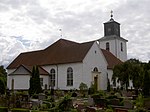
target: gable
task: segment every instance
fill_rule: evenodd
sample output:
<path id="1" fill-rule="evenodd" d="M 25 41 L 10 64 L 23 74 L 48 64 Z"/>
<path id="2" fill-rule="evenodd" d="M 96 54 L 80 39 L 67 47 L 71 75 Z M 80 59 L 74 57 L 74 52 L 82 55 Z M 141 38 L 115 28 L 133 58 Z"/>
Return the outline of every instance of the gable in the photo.
<path id="1" fill-rule="evenodd" d="M 32 73 L 30 71 L 23 66 L 19 66 L 15 71 L 10 74 L 11 75 L 30 75 Z"/>
<path id="2" fill-rule="evenodd" d="M 100 67 L 102 69 L 103 68 L 107 68 L 107 62 L 102 52 L 101 53 L 101 49 L 100 49 L 98 44 L 95 40 L 95 42 L 92 47 L 91 47 L 89 51 L 85 57 L 84 59 L 84 63 L 89 66 L 96 67 Z M 92 70 L 95 68 L 91 68 Z"/>

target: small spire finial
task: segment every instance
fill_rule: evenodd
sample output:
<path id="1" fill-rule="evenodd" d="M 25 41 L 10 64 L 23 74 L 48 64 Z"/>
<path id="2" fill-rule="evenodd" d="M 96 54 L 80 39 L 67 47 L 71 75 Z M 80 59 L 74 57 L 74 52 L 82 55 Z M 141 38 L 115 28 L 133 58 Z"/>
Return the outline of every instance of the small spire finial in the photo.
<path id="1" fill-rule="evenodd" d="M 112 9 L 110 13 L 112 14 L 110 15 L 111 19 L 109 20 L 113 20 L 113 12 Z"/>
<path id="2" fill-rule="evenodd" d="M 111 10 L 110 14 L 111 12 L 111 20 L 113 17 L 113 11 Z"/>
<path id="3" fill-rule="evenodd" d="M 62 29 L 59 29 L 60 33 L 60 37 L 62 38 Z"/>

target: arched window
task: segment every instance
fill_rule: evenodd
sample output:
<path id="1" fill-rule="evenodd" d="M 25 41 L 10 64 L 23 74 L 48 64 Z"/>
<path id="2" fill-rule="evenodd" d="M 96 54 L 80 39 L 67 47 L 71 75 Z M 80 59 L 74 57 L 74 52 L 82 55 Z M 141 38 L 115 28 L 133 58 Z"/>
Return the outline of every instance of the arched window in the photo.
<path id="1" fill-rule="evenodd" d="M 55 69 L 51 69 L 50 72 L 50 86 L 53 87 L 55 86 Z"/>
<path id="2" fill-rule="evenodd" d="M 109 52 L 110 48 L 109 43 L 108 41 L 106 44 L 106 50 L 108 50 Z"/>
<path id="3" fill-rule="evenodd" d="M 93 70 L 93 72 L 98 72 L 98 68 L 96 66 Z"/>
<path id="4" fill-rule="evenodd" d="M 67 70 L 67 86 L 73 86 L 73 70 L 70 66 Z"/>
<path id="5" fill-rule="evenodd" d="M 121 51 L 123 51 L 123 43 L 121 41 Z"/>

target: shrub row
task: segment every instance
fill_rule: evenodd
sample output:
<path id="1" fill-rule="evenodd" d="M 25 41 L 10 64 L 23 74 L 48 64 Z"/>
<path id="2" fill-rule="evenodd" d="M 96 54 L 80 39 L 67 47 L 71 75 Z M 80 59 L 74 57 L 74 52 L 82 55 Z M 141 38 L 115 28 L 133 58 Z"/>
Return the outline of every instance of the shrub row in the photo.
<path id="1" fill-rule="evenodd" d="M 6 107 L 0 107 L 0 112 L 8 112 L 8 108 Z"/>
<path id="2" fill-rule="evenodd" d="M 10 111 L 12 112 L 29 112 L 29 109 L 16 108 L 15 108 Z"/>

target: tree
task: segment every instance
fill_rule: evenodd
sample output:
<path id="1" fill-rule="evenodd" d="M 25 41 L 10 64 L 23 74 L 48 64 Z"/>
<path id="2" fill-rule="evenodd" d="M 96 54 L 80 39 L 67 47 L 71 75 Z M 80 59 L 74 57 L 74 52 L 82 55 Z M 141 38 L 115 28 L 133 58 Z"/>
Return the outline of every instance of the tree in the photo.
<path id="1" fill-rule="evenodd" d="M 139 60 L 135 59 L 132 59 L 128 60 L 125 62 L 119 65 L 116 65 L 113 70 L 113 78 L 112 76 L 113 83 L 115 83 L 117 79 L 117 82 L 120 82 L 122 86 L 125 86 L 126 88 L 127 89 L 129 85 L 129 81 L 132 80 L 133 84 L 134 87 L 138 89 L 141 87 L 141 83 L 143 75 L 143 71 L 142 64 Z"/>
<path id="2" fill-rule="evenodd" d="M 107 90 L 109 93 L 111 89 L 110 85 L 110 81 L 108 77 L 107 80 Z"/>
<path id="3" fill-rule="evenodd" d="M 1 77 L 0 78 L 0 94 L 5 94 L 6 86 L 4 79 Z"/>
<path id="4" fill-rule="evenodd" d="M 150 94 L 150 85 L 149 87 L 150 83 L 150 61 L 149 63 L 145 63 L 144 66 L 144 70 L 143 83 L 143 92 L 144 96 L 149 96 Z"/>
<path id="5" fill-rule="evenodd" d="M 5 94 L 6 86 L 6 85 L 7 79 L 6 81 L 7 77 L 7 73 L 5 69 L 4 70 L 4 66 L 0 66 L 0 94 Z"/>
<path id="6" fill-rule="evenodd" d="M 40 83 L 40 76 L 38 68 L 38 66 L 34 66 L 32 70 L 32 72 L 30 80 L 30 84 L 29 93 L 30 95 L 37 94 L 43 91 L 42 90 Z"/>
<path id="7" fill-rule="evenodd" d="M 80 91 L 83 95 L 84 96 L 85 96 L 85 92 L 88 91 L 88 87 L 85 83 L 81 82 L 79 86 Z"/>
<path id="8" fill-rule="evenodd" d="M 83 91 L 88 90 L 88 87 L 85 83 L 81 82 L 79 88 L 82 92 Z"/>

